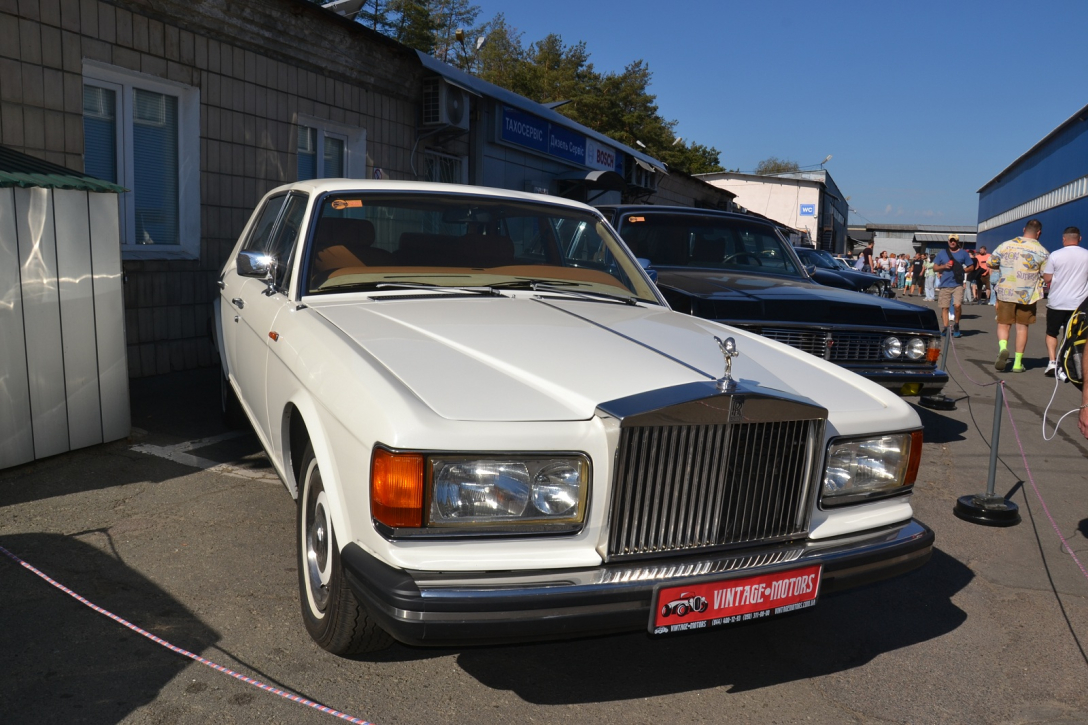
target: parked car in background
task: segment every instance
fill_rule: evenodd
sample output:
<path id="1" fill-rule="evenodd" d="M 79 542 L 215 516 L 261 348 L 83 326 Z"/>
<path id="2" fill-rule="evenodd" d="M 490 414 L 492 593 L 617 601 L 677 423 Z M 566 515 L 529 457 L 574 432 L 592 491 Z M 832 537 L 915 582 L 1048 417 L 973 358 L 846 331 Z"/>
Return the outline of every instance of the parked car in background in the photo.
<path id="1" fill-rule="evenodd" d="M 878 294 L 860 294 L 818 284 L 813 280 L 795 251 L 771 223 L 748 215 L 682 207 L 620 205 L 599 207 L 638 258 L 644 259 L 657 276 L 656 284 L 673 309 L 747 329 L 838 364 L 903 395 L 926 395 L 940 392 L 949 376 L 936 366 L 941 346 L 936 314 L 927 308 L 884 298 Z"/>
<path id="2" fill-rule="evenodd" d="M 225 405 L 242 409 L 298 507 L 296 535 L 300 604 L 305 627 L 320 647 L 341 654 L 377 649 L 393 639 L 416 644 L 456 644 L 538 639 L 641 630 L 655 635 L 709 628 L 814 606 L 820 595 L 915 569 L 932 555 L 933 532 L 912 518 L 911 493 L 921 457 L 922 426 L 913 408 L 889 392 L 828 362 L 739 329 L 672 311 L 601 214 L 584 205 L 551 197 L 457 185 L 331 179 L 300 182 L 275 189 L 262 199 L 222 270 L 215 308 Z M 750 252 L 772 265 L 798 265 L 787 247 Z M 260 541 L 249 557 L 260 567 Z"/>
<path id="3" fill-rule="evenodd" d="M 793 248 L 811 276 L 818 284 L 890 298 L 895 298 L 895 293 L 889 281 L 877 275 L 843 267 L 828 251 L 798 247 Z"/>

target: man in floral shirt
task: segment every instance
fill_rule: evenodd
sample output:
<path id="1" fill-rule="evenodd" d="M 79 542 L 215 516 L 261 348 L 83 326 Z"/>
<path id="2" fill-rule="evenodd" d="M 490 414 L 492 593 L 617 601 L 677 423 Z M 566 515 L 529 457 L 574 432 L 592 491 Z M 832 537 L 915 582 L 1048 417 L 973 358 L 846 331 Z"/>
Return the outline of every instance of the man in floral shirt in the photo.
<path id="1" fill-rule="evenodd" d="M 1008 340 L 1011 328 L 1015 323 L 1016 329 L 1015 358 L 1012 372 L 1024 372 L 1022 357 L 1027 344 L 1028 326 L 1036 321 L 1036 304 L 1043 295 L 1043 280 L 1042 271 L 1049 254 L 1039 242 L 1042 226 L 1038 220 L 1033 219 L 1027 222 L 1022 235 L 1002 243 L 994 250 L 989 261 L 993 283 L 993 291 L 996 296 L 996 311 L 999 351 L 994 367 L 999 371 L 1004 371 L 1008 361 Z"/>

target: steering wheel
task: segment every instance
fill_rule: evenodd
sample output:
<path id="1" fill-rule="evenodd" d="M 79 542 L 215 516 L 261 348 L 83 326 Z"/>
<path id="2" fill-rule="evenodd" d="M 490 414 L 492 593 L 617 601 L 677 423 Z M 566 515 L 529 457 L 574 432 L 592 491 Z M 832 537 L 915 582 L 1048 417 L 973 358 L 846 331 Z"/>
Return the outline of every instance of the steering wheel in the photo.
<path id="1" fill-rule="evenodd" d="M 750 252 L 739 252 L 727 256 L 724 258 L 723 263 L 731 263 L 736 259 L 742 257 L 746 257 L 755 261 L 758 266 L 762 266 L 762 261 L 754 254 Z"/>

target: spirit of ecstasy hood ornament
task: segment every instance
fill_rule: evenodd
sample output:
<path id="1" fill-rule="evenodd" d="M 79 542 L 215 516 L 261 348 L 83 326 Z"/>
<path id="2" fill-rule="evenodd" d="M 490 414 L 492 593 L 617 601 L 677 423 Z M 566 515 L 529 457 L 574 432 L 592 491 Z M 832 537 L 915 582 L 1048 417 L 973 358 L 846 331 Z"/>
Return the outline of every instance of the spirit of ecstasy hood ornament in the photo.
<path id="1" fill-rule="evenodd" d="M 728 337 L 723 340 L 715 336 L 714 338 L 718 344 L 725 361 L 725 365 L 724 376 L 716 382 L 719 391 L 726 392 L 733 390 L 736 386 L 736 382 L 732 377 L 731 373 L 732 365 L 732 359 L 740 354 L 736 348 L 736 343 L 734 337 Z"/>

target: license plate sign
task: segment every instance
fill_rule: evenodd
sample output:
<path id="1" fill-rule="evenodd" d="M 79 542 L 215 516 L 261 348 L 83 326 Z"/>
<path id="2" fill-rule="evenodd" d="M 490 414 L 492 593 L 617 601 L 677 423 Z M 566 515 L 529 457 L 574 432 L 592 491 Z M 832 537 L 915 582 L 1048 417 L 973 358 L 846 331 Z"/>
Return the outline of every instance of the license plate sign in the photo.
<path id="1" fill-rule="evenodd" d="M 656 636 L 710 628 L 768 617 L 813 606 L 817 600 L 822 570 L 821 564 L 787 570 L 736 578 L 708 580 L 658 588 L 650 617 L 650 632 Z"/>

